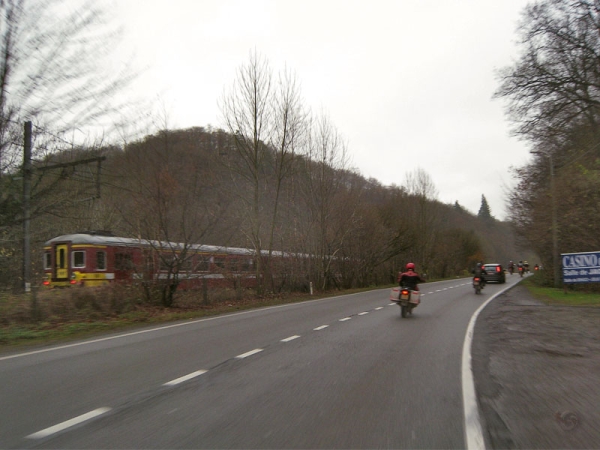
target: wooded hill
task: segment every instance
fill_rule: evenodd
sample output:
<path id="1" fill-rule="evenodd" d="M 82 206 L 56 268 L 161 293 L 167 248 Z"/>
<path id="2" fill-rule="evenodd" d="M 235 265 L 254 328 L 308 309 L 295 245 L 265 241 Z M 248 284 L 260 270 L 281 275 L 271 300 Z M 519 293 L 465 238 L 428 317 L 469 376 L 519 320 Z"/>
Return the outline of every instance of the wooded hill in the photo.
<path id="1" fill-rule="evenodd" d="M 419 271 L 431 277 L 465 276 L 477 260 L 505 263 L 527 257 L 518 248 L 509 224 L 490 217 L 479 217 L 456 205 L 444 204 L 436 200 L 433 182 L 423 169 L 408 175 L 404 186 L 384 186 L 373 179 L 366 179 L 346 165 L 343 152 L 338 146 L 317 146 L 323 153 L 282 155 L 262 142 L 252 161 L 239 152 L 245 138 L 216 129 L 197 127 L 188 129 L 163 131 L 119 148 L 75 149 L 51 154 L 34 164 L 32 239 L 36 276 L 40 280 L 43 241 L 59 235 L 87 230 L 109 230 L 116 235 L 165 241 L 244 247 L 264 251 L 284 251 L 314 255 L 316 262 L 308 273 L 301 274 L 285 289 L 304 289 L 309 279 L 317 289 L 361 287 L 395 282 L 396 275 L 408 261 L 415 262 Z M 21 286 L 21 227 L 17 216 L 9 223 L 6 213 L 0 278 L 5 286 Z M 335 277 L 329 266 L 330 256 L 346 262 L 337 267 Z M 74 163 L 100 156 L 107 157 L 103 162 Z"/>

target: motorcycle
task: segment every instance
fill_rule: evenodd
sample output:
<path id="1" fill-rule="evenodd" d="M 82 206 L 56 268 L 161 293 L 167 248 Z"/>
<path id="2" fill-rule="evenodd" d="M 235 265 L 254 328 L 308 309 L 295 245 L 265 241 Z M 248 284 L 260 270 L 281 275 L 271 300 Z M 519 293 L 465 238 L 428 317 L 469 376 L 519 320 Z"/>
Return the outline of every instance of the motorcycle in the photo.
<path id="1" fill-rule="evenodd" d="M 476 294 L 480 294 L 484 286 L 482 281 L 480 277 L 474 277 L 473 280 L 473 286 Z"/>
<path id="2" fill-rule="evenodd" d="M 518 269 L 520 277 L 523 277 L 524 268 L 523 267 L 519 267 Z"/>
<path id="3" fill-rule="evenodd" d="M 509 266 L 508 270 L 509 270 L 510 275 L 513 275 L 514 271 L 514 267 L 513 266 Z"/>
<path id="4" fill-rule="evenodd" d="M 401 287 L 393 288 L 390 294 L 390 300 L 398 304 L 401 310 L 401 315 L 404 319 L 410 314 L 412 314 L 412 310 L 417 307 L 420 303 L 420 293 L 419 291 Z"/>

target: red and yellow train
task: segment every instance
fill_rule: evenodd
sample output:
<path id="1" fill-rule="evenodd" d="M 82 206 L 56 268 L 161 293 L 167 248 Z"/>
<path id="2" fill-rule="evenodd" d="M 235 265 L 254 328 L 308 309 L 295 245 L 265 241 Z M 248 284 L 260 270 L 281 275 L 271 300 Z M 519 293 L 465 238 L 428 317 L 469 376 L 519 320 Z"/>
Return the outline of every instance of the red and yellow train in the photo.
<path id="1" fill-rule="evenodd" d="M 165 279 L 173 275 L 173 258 L 182 258 L 177 263 L 176 272 L 180 288 L 192 288 L 204 285 L 217 286 L 228 286 L 233 279 L 238 286 L 249 287 L 256 285 L 255 266 L 255 252 L 251 249 L 204 245 L 189 245 L 112 236 L 108 233 L 86 232 L 59 236 L 46 242 L 44 246 L 44 285 L 48 287 L 89 286 L 99 286 L 121 281 L 126 282 L 137 280 L 156 280 Z"/>

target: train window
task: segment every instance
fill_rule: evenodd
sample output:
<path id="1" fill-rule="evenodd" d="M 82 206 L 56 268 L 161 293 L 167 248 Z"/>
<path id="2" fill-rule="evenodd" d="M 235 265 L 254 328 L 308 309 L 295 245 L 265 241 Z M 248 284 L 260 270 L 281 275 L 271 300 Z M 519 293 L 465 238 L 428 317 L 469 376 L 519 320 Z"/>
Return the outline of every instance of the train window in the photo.
<path id="1" fill-rule="evenodd" d="M 159 266 L 161 271 L 167 271 L 171 270 L 172 267 L 174 267 L 175 262 L 172 257 L 166 256 L 161 256 L 159 259 L 160 266 Z"/>
<path id="2" fill-rule="evenodd" d="M 75 268 L 84 268 L 85 266 L 85 251 L 73 251 L 72 254 L 72 267 Z"/>
<path id="3" fill-rule="evenodd" d="M 210 265 L 210 257 L 198 256 L 196 257 L 195 266 L 195 271 L 200 272 L 209 271 Z"/>
<path id="4" fill-rule="evenodd" d="M 192 271 L 193 267 L 192 262 L 193 264 L 192 258 L 189 256 L 183 260 L 181 264 L 180 271 L 183 271 L 188 272 Z"/>
<path id="5" fill-rule="evenodd" d="M 132 270 L 133 268 L 133 263 L 131 254 L 125 253 L 116 253 L 115 256 L 115 270 Z"/>
<path id="6" fill-rule="evenodd" d="M 66 257 L 65 253 L 66 253 L 64 248 L 60 248 L 58 253 L 59 253 L 57 268 L 62 269 L 66 268 Z"/>
<path id="7" fill-rule="evenodd" d="M 219 268 L 225 268 L 225 261 L 226 263 L 225 257 L 214 257 L 214 265 Z"/>
<path id="8" fill-rule="evenodd" d="M 96 254 L 96 269 L 99 270 L 106 270 L 106 252 L 104 251 L 97 251 Z"/>
<path id="9" fill-rule="evenodd" d="M 44 269 L 47 270 L 51 269 L 52 267 L 52 263 L 51 252 L 45 252 L 44 257 Z"/>
<path id="10" fill-rule="evenodd" d="M 248 272 L 252 271 L 252 269 L 253 261 L 250 259 L 242 259 L 244 260 L 240 260 L 239 269 L 240 272 Z"/>

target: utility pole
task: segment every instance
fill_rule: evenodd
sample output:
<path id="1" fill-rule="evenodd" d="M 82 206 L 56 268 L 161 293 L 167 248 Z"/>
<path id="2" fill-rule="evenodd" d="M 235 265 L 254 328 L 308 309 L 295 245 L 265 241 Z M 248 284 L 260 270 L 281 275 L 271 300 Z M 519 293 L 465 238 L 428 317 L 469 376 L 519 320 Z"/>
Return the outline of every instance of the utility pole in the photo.
<path id="1" fill-rule="evenodd" d="M 27 121 L 24 125 L 24 148 L 23 171 L 23 256 L 24 260 L 23 267 L 23 273 L 24 289 L 26 293 L 31 292 L 31 245 L 30 238 L 31 206 L 30 207 L 32 170 L 31 160 L 32 150 L 32 121 Z"/>
<path id="2" fill-rule="evenodd" d="M 554 170 L 552 155 L 548 154 L 550 166 L 551 196 L 552 194 L 552 230 L 553 252 L 554 287 L 557 288 L 560 284 L 560 269 L 559 265 L 558 242 L 557 207 Z"/>
<path id="3" fill-rule="evenodd" d="M 558 247 L 558 232 L 557 209 L 557 205 L 555 183 L 554 165 L 551 153 L 546 153 L 538 151 L 531 151 L 532 154 L 540 155 L 548 158 L 550 166 L 550 184 L 551 206 L 551 221 L 552 237 L 553 283 L 553 284 L 556 289 L 560 286 L 560 269 Z"/>
<path id="4" fill-rule="evenodd" d="M 32 162 L 32 122 L 28 121 L 24 123 L 24 144 L 23 167 L 23 199 L 22 203 L 23 219 L 23 275 L 24 289 L 25 293 L 32 292 L 31 257 L 31 190 L 33 173 Z M 107 158 L 102 156 L 67 163 L 63 163 L 37 168 L 37 171 L 49 170 L 58 168 L 73 167 L 83 164 L 97 162 L 96 198 L 100 198 L 100 184 L 101 162 Z M 37 303 L 35 290 L 33 290 L 32 299 L 32 309 L 34 316 L 37 314 Z"/>

